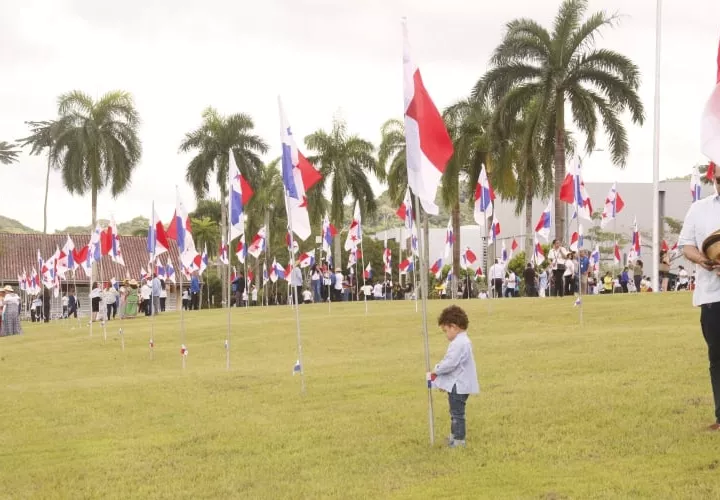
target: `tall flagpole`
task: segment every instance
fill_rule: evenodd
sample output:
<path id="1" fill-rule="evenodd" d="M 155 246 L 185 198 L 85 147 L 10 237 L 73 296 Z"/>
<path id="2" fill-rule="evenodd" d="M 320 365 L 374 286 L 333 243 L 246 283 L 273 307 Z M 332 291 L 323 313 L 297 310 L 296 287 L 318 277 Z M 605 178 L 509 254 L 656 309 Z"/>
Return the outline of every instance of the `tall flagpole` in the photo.
<path id="1" fill-rule="evenodd" d="M 659 274 L 660 250 L 660 243 L 659 238 L 660 234 L 659 179 L 659 166 L 660 162 L 659 151 L 660 127 L 660 95 L 661 73 L 661 52 L 662 30 L 662 0 L 657 0 L 656 7 L 656 27 L 655 60 L 654 116 L 653 139 L 653 219 L 652 250 L 653 259 L 652 284 L 653 291 L 657 293 L 660 291 Z"/>
<path id="2" fill-rule="evenodd" d="M 577 196 L 575 196 L 575 211 L 577 223 L 578 243 L 577 247 L 578 249 L 578 301 L 580 326 L 583 327 L 583 303 L 582 298 L 583 294 L 582 285 L 582 258 L 580 254 L 582 249 L 581 242 L 580 219 L 579 206 Z M 570 278 L 574 281 L 574 276 Z M 578 183 L 581 181 L 578 178 Z M 580 172 L 582 171 L 581 167 Z"/>
<path id="3" fill-rule="evenodd" d="M 231 261 L 229 252 L 231 231 L 230 230 L 230 222 L 227 225 L 227 235 L 226 235 L 228 243 L 228 257 L 226 267 L 226 275 L 228 276 L 228 282 L 226 288 L 225 304 L 227 308 L 227 330 L 225 343 L 226 359 L 226 370 L 230 370 L 230 351 L 231 329 L 231 317 L 232 309 L 230 303 L 231 283 L 229 282 L 229 278 L 231 275 L 231 269 L 230 267 Z M 227 220 L 231 221 L 231 214 L 229 209 L 228 212 Z M 229 198 L 231 199 L 231 194 L 229 194 Z M 224 207 L 225 209 L 229 207 Z"/>
<path id="4" fill-rule="evenodd" d="M 365 288 L 366 284 L 366 280 L 365 276 L 366 270 L 364 262 L 364 249 L 362 239 L 363 241 L 362 226 L 361 229 L 360 241 L 361 257 L 363 277 L 363 286 L 362 291 L 364 299 L 365 305 L 365 314 L 367 315 L 368 311 L 367 296 Z"/>
<path id="5" fill-rule="evenodd" d="M 431 373 L 430 357 L 429 338 L 427 316 L 427 305 L 428 285 L 427 264 L 422 257 L 424 254 L 424 245 L 428 244 L 426 243 L 418 230 L 418 249 L 420 265 L 420 278 L 421 282 L 420 286 L 422 310 L 422 331 L 424 340 L 425 360 L 426 373 Z M 434 445 L 434 418 L 432 388 L 432 382 L 428 378 L 427 382 L 428 396 L 428 417 L 430 444 Z M 415 214 L 417 224 L 419 227 L 420 209 L 419 202 L 417 196 L 414 196 Z M 417 288 L 415 291 L 417 297 Z"/>

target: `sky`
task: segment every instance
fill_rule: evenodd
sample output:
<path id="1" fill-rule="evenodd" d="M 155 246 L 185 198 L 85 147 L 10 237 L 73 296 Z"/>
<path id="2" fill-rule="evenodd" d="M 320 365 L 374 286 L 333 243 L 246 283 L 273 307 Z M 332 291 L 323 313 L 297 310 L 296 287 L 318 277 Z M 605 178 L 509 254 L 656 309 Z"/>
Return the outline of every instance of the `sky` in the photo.
<path id="1" fill-rule="evenodd" d="M 240 0 L 128 0 L 120 3 L 103 0 L 3 0 L 0 5 L 0 140 L 11 141 L 29 134 L 24 121 L 54 119 L 57 115 L 57 95 L 76 88 L 98 97 L 109 90 L 122 89 L 132 93 L 142 120 L 140 132 L 144 152 L 129 189 L 116 199 L 102 192 L 98 205 L 98 217 L 124 221 L 141 214 L 149 217 L 153 199 L 161 219 L 170 218 L 175 204 L 175 185 L 190 208 L 195 206 L 194 194 L 183 178 L 190 155 L 177 153 L 185 133 L 200 126 L 202 110 L 211 105 L 223 113 L 245 112 L 253 117 L 257 133 L 270 145 L 267 161 L 280 155 L 277 95 L 282 96 L 284 108 L 296 135 L 303 137 L 320 128 L 329 129 L 335 116 L 345 119 L 351 132 L 378 144 L 382 122 L 403 114 L 401 17 L 407 17 L 413 57 L 437 106 L 442 108 L 464 97 L 487 69 L 489 57 L 502 36 L 506 22 L 519 17 L 530 17 L 549 27 L 560 3 L 555 0 L 508 0 L 504 2 L 470 2 L 466 0 Z M 706 161 L 700 152 L 699 116 L 715 82 L 718 41 L 720 37 L 720 2 L 713 0 L 664 1 L 660 114 L 660 178 L 689 175 L 693 165 Z M 607 153 L 598 151 L 583 161 L 586 181 L 651 182 L 652 176 L 654 75 L 655 69 L 655 0 L 590 0 L 590 11 L 602 10 L 620 15 L 618 27 L 604 31 L 597 45 L 622 52 L 637 63 L 642 73 L 641 96 L 648 118 L 641 128 L 626 120 L 631 151 L 624 171 L 612 166 Z M 23 155 L 19 164 L 0 167 L 0 214 L 42 230 L 46 158 Z M 91 223 L 91 198 L 67 195 L 58 172 L 51 173 L 48 230 Z M 598 137 L 598 148 L 604 148 L 604 137 Z"/>

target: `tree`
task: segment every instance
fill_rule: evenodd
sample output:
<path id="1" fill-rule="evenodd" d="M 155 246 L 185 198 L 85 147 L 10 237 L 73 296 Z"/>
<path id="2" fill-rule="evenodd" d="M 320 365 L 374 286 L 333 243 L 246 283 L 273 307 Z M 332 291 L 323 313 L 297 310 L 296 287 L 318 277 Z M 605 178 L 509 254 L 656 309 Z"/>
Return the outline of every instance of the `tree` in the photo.
<path id="1" fill-rule="evenodd" d="M 228 234 L 226 204 L 229 161 L 229 152 L 232 151 L 236 163 L 241 173 L 254 188 L 257 169 L 263 164 L 258 154 L 267 152 L 268 147 L 262 139 L 253 133 L 254 124 L 252 119 L 248 114 L 239 113 L 226 116 L 219 114 L 213 107 L 208 107 L 202 114 L 203 121 L 199 128 L 187 133 L 180 146 L 180 151 L 186 153 L 192 151 L 197 153 L 187 166 L 186 179 L 192 186 L 197 199 L 204 199 L 208 193 L 210 176 L 214 173 L 220 190 L 221 222 L 222 234 Z M 226 291 L 227 279 L 223 278 L 223 295 Z"/>
<path id="2" fill-rule="evenodd" d="M 565 225 L 564 208 L 560 199 L 560 188 L 565 176 L 566 140 L 565 129 L 566 125 L 565 106 L 569 102 L 572 121 L 585 138 L 585 150 L 590 154 L 595 148 L 599 114 L 604 129 L 609 138 L 609 150 L 612 161 L 617 166 L 624 167 L 629 149 L 626 130 L 619 118 L 623 112 L 628 111 L 634 124 L 644 123 L 644 108 L 637 93 L 640 82 L 640 70 L 630 59 L 615 51 L 596 48 L 595 39 L 604 28 L 616 26 L 617 17 L 598 11 L 582 21 L 587 11 L 587 0 L 564 0 L 554 21 L 552 34 L 536 22 L 525 18 L 511 21 L 501 43 L 495 50 L 491 60 L 491 69 L 476 85 L 473 91 L 474 97 L 483 99 L 487 97 L 507 108 L 511 114 L 536 100 L 543 123 L 545 147 L 554 149 L 554 156 L 556 235 L 564 235 Z"/>
<path id="3" fill-rule="evenodd" d="M 197 247 L 201 252 L 207 244 L 208 255 L 218 255 L 218 245 L 221 237 L 220 228 L 216 222 L 207 217 L 203 217 L 202 219 L 192 218 L 191 221 L 193 232 L 193 236 L 196 242 Z"/>
<path id="4" fill-rule="evenodd" d="M 356 135 L 349 135 L 346 124 L 340 120 L 335 120 L 329 133 L 323 130 L 318 130 L 305 138 L 306 147 L 316 152 L 307 159 L 321 170 L 322 178 L 308 194 L 308 203 L 312 211 L 323 205 L 323 193 L 328 189 L 331 195 L 330 210 L 330 219 L 337 229 L 344 227 L 344 217 L 345 199 L 349 196 L 360 204 L 362 214 L 367 215 L 374 213 L 377 207 L 369 177 L 372 173 L 381 181 L 385 179 L 385 172 L 380 167 L 374 156 L 374 145 Z M 334 264 L 341 268 L 341 239 L 339 235 L 335 239 Z M 319 220 L 318 213 L 313 213 L 313 220 Z"/>
<path id="5" fill-rule="evenodd" d="M 58 112 L 60 117 L 56 125 L 57 133 L 50 161 L 57 164 L 62 174 L 63 184 L 70 193 L 83 195 L 90 190 L 92 211 L 92 226 L 97 222 L 97 197 L 99 192 L 108 186 L 114 198 L 130 186 L 132 174 L 140 159 L 142 150 L 137 131 L 140 121 L 131 94 L 123 91 L 110 91 L 96 101 L 82 91 L 71 91 L 60 96 L 58 100 Z"/>
<path id="6" fill-rule="evenodd" d="M 205 198 L 197 200 L 196 209 L 188 215 L 193 218 L 202 219 L 206 217 L 218 224 L 221 224 L 221 218 L 222 208 L 219 201 L 215 199 L 210 199 Z"/>
<path id="7" fill-rule="evenodd" d="M 53 153 L 55 146 L 59 122 L 54 120 L 37 122 L 31 121 L 25 123 L 31 128 L 31 135 L 17 141 L 24 147 L 29 146 L 31 147 L 30 155 L 39 155 L 43 153 L 47 154 L 47 162 L 44 203 L 44 212 L 43 233 L 47 235 L 47 213 L 50 173 L 53 163 Z"/>
<path id="8" fill-rule="evenodd" d="M 8 165 L 17 161 L 19 153 L 19 151 L 15 149 L 15 145 L 4 141 L 0 141 L 0 163 Z"/>

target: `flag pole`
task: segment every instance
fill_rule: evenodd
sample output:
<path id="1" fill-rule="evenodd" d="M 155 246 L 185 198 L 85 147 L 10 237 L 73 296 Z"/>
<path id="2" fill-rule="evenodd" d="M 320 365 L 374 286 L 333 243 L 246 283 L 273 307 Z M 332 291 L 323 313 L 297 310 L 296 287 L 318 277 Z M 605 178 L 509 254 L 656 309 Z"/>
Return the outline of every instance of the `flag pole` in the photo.
<path id="1" fill-rule="evenodd" d="M 427 315 L 427 285 L 428 281 L 427 276 L 427 264 L 422 257 L 424 250 L 424 245 L 427 244 L 421 236 L 418 230 L 418 249 L 420 265 L 421 292 L 422 314 L 421 320 L 425 354 L 425 366 L 427 375 L 431 372 L 430 359 L 429 337 Z M 430 445 L 434 445 L 434 418 L 432 388 L 432 384 L 430 380 L 427 381 L 428 395 L 428 417 Z M 415 195 L 414 199 L 416 218 L 418 225 L 420 216 L 419 211 L 420 207 L 418 198 Z M 417 288 L 415 290 L 417 298 Z"/>
<path id="2" fill-rule="evenodd" d="M 298 356 L 297 360 L 300 366 L 301 388 L 301 393 L 305 394 L 306 388 L 304 374 L 304 364 L 302 350 L 302 345 L 300 319 L 297 287 L 292 285 L 292 277 L 295 267 L 295 263 L 293 251 L 294 249 L 294 236 L 291 211 L 289 207 L 287 190 L 284 189 L 286 211 L 288 220 L 290 245 L 289 246 L 289 252 L 290 264 L 292 264 L 291 274 L 288 281 L 292 289 L 291 293 L 293 297 L 295 305 L 296 326 L 297 348 Z"/>
<path id="3" fill-rule="evenodd" d="M 662 0 L 657 0 L 656 7 L 656 30 L 655 53 L 655 71 L 653 141 L 653 219 L 652 250 L 653 259 L 652 284 L 653 291 L 657 294 L 660 290 L 659 273 L 660 251 L 660 226 L 659 171 L 660 157 L 659 153 L 660 125 L 660 105 L 661 61 L 662 21 Z"/>
<path id="4" fill-rule="evenodd" d="M 231 274 L 231 261 L 229 252 L 231 231 L 230 230 L 230 223 L 227 227 L 228 257 L 226 267 L 226 274 L 228 277 L 228 282 L 226 288 L 225 304 L 227 308 L 227 330 L 225 343 L 226 359 L 226 370 L 230 371 L 230 352 L 231 330 L 231 315 L 232 309 L 230 304 L 231 284 L 229 281 Z M 231 220 L 230 210 L 228 210 L 228 221 Z"/>
<path id="5" fill-rule="evenodd" d="M 615 255 L 615 249 L 618 248 L 617 235 L 617 213 L 613 221 L 613 236 L 614 240 L 613 255 L 613 267 L 612 265 L 613 273 L 611 282 L 612 284 L 612 294 L 616 293 L 615 292 L 615 287 L 616 265 L 617 265 Z"/>
<path id="6" fill-rule="evenodd" d="M 362 288 L 365 305 L 365 314 L 367 315 L 368 312 L 367 295 L 365 290 L 366 282 L 365 274 L 366 270 L 364 262 L 364 253 L 362 229 L 361 228 L 360 244 L 361 254 L 361 258 L 363 273 L 363 288 Z"/>
<path id="7" fill-rule="evenodd" d="M 578 239 L 578 296 L 579 318 L 581 328 L 584 320 L 583 315 L 583 309 L 584 305 L 582 299 L 583 294 L 582 285 L 582 258 L 580 254 L 582 250 L 582 245 L 580 225 L 580 217 L 578 201 L 576 196 L 575 205 L 575 209 L 577 225 Z M 572 276 L 571 279 L 575 280 Z"/>

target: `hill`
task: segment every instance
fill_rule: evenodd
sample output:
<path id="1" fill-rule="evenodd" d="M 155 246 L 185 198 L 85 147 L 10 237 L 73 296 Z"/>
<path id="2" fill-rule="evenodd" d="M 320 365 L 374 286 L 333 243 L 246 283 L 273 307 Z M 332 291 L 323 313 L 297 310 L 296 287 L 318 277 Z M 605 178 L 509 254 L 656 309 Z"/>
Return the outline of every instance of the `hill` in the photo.
<path id="1" fill-rule="evenodd" d="M 139 216 L 127 222 L 122 222 L 117 224 L 118 232 L 121 236 L 125 236 L 146 235 L 149 224 L 149 220 L 147 217 Z M 84 234 L 92 232 L 92 228 L 91 224 L 86 226 L 70 226 L 60 230 L 55 231 L 56 234 Z M 102 227 L 107 227 L 110 221 L 103 219 L 98 219 L 98 224 Z"/>
<path id="2" fill-rule="evenodd" d="M 40 232 L 24 225 L 18 221 L 4 216 L 0 215 L 0 232 L 14 233 L 23 234 L 30 234 Z"/>

